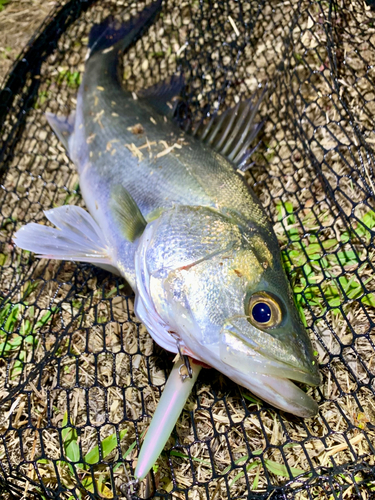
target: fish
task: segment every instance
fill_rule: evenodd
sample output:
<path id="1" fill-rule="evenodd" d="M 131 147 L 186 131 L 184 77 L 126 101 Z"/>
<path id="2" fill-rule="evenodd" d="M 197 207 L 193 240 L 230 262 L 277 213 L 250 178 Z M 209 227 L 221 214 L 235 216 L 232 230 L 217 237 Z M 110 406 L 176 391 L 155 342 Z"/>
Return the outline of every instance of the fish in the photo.
<path id="1" fill-rule="evenodd" d="M 36 253 L 37 257 L 91 263 L 123 277 L 135 292 L 135 314 L 145 325 L 156 343 L 168 351 L 188 357 L 187 376 L 180 369 L 172 370 L 170 390 L 161 411 L 166 415 L 166 407 L 182 408 L 190 389 L 187 384 L 194 384 L 202 364 L 216 369 L 275 407 L 300 417 L 309 418 L 317 414 L 318 404 L 293 382 L 316 386 L 320 384 L 320 373 L 308 333 L 300 318 L 282 262 L 280 248 L 272 226 L 259 200 L 243 175 L 249 163 L 254 141 L 263 125 L 255 120 L 264 94 L 240 102 L 235 106 L 184 132 L 173 118 L 185 83 L 182 75 L 173 75 L 167 80 L 135 94 L 124 87 L 122 80 L 122 56 L 142 35 L 154 21 L 161 8 L 160 0 L 149 5 L 135 17 L 123 24 L 110 17 L 91 29 L 83 77 L 78 91 L 76 111 L 68 117 L 47 114 L 48 122 L 64 145 L 79 174 L 80 188 L 87 210 L 71 204 L 44 211 L 46 217 L 55 227 L 32 223 L 20 228 L 13 239 L 18 247 Z M 136 477 L 144 477 L 147 467 Z M 177 404 L 178 394 L 186 392 Z M 178 415 L 171 418 L 173 426 Z"/>

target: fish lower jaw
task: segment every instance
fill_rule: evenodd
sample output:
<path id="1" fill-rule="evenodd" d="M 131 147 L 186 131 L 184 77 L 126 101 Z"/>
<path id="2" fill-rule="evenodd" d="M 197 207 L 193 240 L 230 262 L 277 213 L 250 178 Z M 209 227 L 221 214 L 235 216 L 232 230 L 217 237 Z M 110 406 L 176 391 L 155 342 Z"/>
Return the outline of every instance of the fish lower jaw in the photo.
<path id="1" fill-rule="evenodd" d="M 240 372 L 231 371 L 231 373 L 221 370 L 230 378 L 242 386 L 248 389 L 258 397 L 279 409 L 299 417 L 308 418 L 315 416 L 318 412 L 318 404 L 300 388 L 289 379 L 281 378 L 264 374 L 251 374 L 247 377 Z"/>
<path id="2" fill-rule="evenodd" d="M 317 403 L 301 389 L 290 380 L 262 375 L 263 389 L 262 398 L 279 409 L 303 418 L 310 418 L 317 415 L 319 408 Z M 272 392 L 270 399 L 266 394 L 267 392 Z"/>
<path id="3" fill-rule="evenodd" d="M 293 382 L 289 379 L 261 373 L 249 373 L 247 376 L 241 372 L 231 367 L 227 367 L 230 369 L 221 369 L 230 379 L 236 382 L 240 385 L 248 389 L 258 397 L 279 409 L 299 417 L 308 418 L 315 416 L 318 412 L 318 404 Z"/>
<path id="4" fill-rule="evenodd" d="M 236 357 L 233 358 L 233 363 L 229 364 L 223 361 L 219 345 L 204 345 L 196 339 L 196 325 L 190 325 L 181 332 L 177 339 L 170 331 L 178 331 L 160 316 L 144 288 L 143 293 L 136 294 L 135 313 L 147 327 L 152 337 L 160 346 L 169 351 L 177 353 L 180 346 L 181 353 L 189 355 L 194 359 L 216 369 L 240 385 L 248 389 L 263 400 L 280 409 L 300 417 L 308 418 L 316 415 L 318 411 L 318 404 L 291 381 L 280 370 L 277 375 L 272 373 L 272 367 L 263 365 L 262 373 L 253 368 L 246 370 L 246 364 L 240 355 L 236 362 Z M 265 364 L 269 361 L 263 356 L 259 355 L 263 359 Z"/>
<path id="5" fill-rule="evenodd" d="M 188 344 L 188 349 L 192 352 L 192 357 L 207 364 L 221 372 L 233 381 L 246 388 L 261 399 L 281 410 L 303 418 L 310 418 L 314 416 L 318 413 L 318 404 L 308 395 L 293 382 L 288 378 L 271 374 L 252 371 L 245 373 L 234 366 L 227 365 L 220 357 L 220 351 L 218 346 L 200 346 L 199 350 L 194 348 Z"/>
<path id="6" fill-rule="evenodd" d="M 316 402 L 289 379 L 265 373 L 250 372 L 246 374 L 238 369 L 223 362 L 220 358 L 219 346 L 203 346 L 199 343 L 191 345 L 191 337 L 180 343 L 180 349 L 182 353 L 187 355 L 201 363 L 216 369 L 238 384 L 248 389 L 263 400 L 278 408 L 291 414 L 305 418 L 309 418 L 315 416 L 318 411 L 318 406 Z M 140 300 L 136 306 L 136 314 L 144 322 L 155 341 L 162 347 L 169 351 L 176 353 L 178 352 L 176 337 L 170 334 L 167 327 L 161 323 L 161 318 L 159 322 L 155 322 L 155 317 L 150 318 L 150 309 L 146 309 Z"/>

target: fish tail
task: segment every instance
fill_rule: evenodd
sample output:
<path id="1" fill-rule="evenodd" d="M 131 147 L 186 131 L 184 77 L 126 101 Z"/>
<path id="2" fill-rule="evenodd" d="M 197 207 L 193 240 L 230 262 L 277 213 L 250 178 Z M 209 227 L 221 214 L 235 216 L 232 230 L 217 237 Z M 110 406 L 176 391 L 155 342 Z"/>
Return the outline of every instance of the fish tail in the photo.
<path id="1" fill-rule="evenodd" d="M 107 50 L 117 45 L 119 50 L 124 51 L 134 44 L 154 20 L 161 8 L 162 0 L 157 0 L 146 7 L 135 17 L 122 24 L 111 16 L 107 17 L 102 23 L 94 25 L 89 34 L 89 53 L 88 57 L 92 57 L 96 53 Z"/>

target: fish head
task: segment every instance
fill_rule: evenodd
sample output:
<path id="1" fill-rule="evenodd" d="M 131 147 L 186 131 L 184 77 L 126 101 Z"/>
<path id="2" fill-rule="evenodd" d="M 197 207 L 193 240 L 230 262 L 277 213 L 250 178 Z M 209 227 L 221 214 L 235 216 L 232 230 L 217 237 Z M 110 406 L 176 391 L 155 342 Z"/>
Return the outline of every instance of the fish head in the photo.
<path id="1" fill-rule="evenodd" d="M 275 406 L 296 415 L 307 417 L 317 413 L 317 404 L 290 380 L 312 385 L 320 384 L 320 376 L 308 334 L 299 316 L 288 281 L 282 266 L 278 244 L 271 228 L 255 227 L 206 207 L 177 207 L 164 213 L 159 218 L 148 225 L 140 240 L 136 261 L 136 275 L 142 276 L 137 313 L 144 320 L 139 310 L 153 311 L 152 318 L 146 326 L 155 331 L 155 321 L 178 340 L 184 351 L 191 356 L 217 369 Z"/>

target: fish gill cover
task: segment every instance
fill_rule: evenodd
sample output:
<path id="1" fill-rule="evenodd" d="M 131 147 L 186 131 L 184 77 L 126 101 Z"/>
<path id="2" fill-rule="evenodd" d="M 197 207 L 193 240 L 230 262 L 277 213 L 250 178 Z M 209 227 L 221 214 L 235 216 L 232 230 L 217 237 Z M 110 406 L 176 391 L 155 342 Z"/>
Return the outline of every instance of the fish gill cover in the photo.
<path id="1" fill-rule="evenodd" d="M 124 79 L 127 87 L 135 91 L 161 81 L 182 68 L 187 83 L 181 114 L 195 122 L 218 108 L 224 110 L 268 83 L 269 92 L 259 111 L 265 123 L 249 179 L 272 221 L 283 252 L 284 262 L 321 368 L 322 386 L 307 391 L 319 404 L 319 415 L 306 421 L 276 410 L 214 370 L 203 370 L 172 435 L 152 472 L 156 497 L 177 499 L 260 498 L 371 498 L 375 489 L 374 438 L 375 405 L 374 366 L 374 231 L 375 225 L 373 159 L 375 96 L 374 83 L 375 41 L 374 14 L 363 1 L 238 2 L 164 1 L 161 16 L 124 57 Z M 0 94 L 1 225 L 0 394 L 0 487 L 4 498 L 119 498 L 135 467 L 139 448 L 171 368 L 173 357 L 156 345 L 133 314 L 133 297 L 125 281 L 87 264 L 39 260 L 11 244 L 15 231 L 28 222 L 43 222 L 43 210 L 67 204 L 83 205 L 76 170 L 47 124 L 45 111 L 67 115 L 75 106 L 91 26 L 110 14 L 125 20 L 139 12 L 145 3 L 74 1 L 60 3 L 16 63 Z M 138 492 L 142 498 L 147 494 L 143 485 Z"/>

